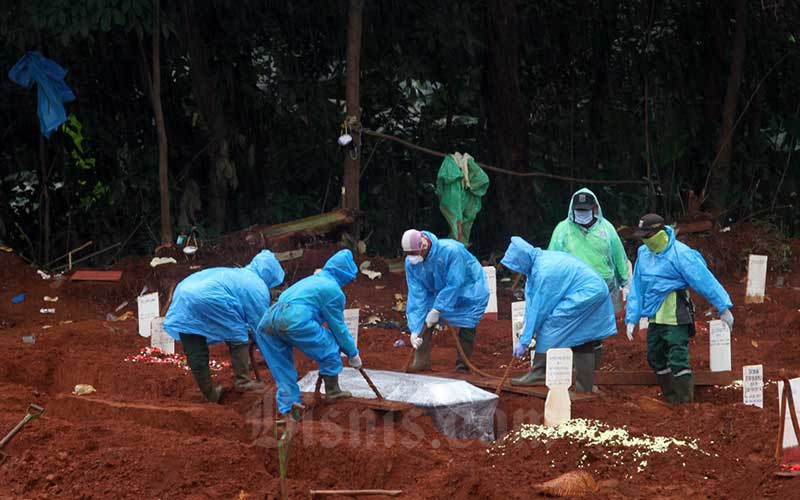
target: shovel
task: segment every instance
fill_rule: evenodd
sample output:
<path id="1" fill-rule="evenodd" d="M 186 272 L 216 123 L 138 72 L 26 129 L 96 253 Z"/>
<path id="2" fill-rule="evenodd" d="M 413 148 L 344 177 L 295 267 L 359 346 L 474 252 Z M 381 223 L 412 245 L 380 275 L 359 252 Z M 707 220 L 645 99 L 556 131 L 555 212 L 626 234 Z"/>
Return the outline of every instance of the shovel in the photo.
<path id="1" fill-rule="evenodd" d="M 45 411 L 42 407 L 35 404 L 30 404 L 25 415 L 22 419 L 0 442 L 0 465 L 4 462 L 8 456 L 6 453 L 2 451 L 5 447 L 13 438 L 29 421 L 38 417 Z"/>

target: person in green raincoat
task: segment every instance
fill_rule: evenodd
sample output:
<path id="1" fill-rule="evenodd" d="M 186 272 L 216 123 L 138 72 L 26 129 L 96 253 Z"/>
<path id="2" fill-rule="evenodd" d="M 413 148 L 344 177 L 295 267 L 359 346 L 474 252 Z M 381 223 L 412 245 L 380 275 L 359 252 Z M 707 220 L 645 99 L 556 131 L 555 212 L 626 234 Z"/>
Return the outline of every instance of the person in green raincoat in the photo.
<path id="1" fill-rule="evenodd" d="M 567 253 L 586 263 L 602 277 L 608 286 L 616 314 L 622 310 L 622 299 L 620 291 L 629 282 L 628 260 L 622 243 L 613 224 L 604 218 L 601 207 L 594 193 L 586 187 L 574 193 L 571 200 L 567 217 L 558 224 L 552 234 L 548 249 Z M 520 385 L 527 385 L 544 380 L 546 368 L 546 353 L 534 354 L 531 372 L 511 382 Z M 603 348 L 601 341 L 593 346 L 586 346 L 594 350 L 594 364 L 596 369 L 601 365 Z"/>
<path id="2" fill-rule="evenodd" d="M 481 208 L 481 199 L 487 192 L 489 185 L 489 179 L 487 175 L 469 154 L 455 153 L 444 158 L 436 178 L 436 193 L 440 200 L 439 208 L 447 221 L 450 229 L 450 237 L 468 246 L 472 227 Z"/>

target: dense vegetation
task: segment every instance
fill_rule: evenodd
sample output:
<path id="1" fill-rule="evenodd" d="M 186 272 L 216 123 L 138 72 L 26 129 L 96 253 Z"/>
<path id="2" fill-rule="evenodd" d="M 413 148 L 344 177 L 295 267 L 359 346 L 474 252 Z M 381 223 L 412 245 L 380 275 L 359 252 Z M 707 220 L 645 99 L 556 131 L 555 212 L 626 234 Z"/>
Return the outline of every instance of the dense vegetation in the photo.
<path id="1" fill-rule="evenodd" d="M 723 224 L 746 216 L 767 219 L 788 234 L 800 231 L 796 207 L 800 178 L 800 3 L 782 0 L 554 1 L 368 0 L 363 3 L 360 92 L 362 126 L 396 135 L 439 152 L 469 152 L 479 161 L 515 171 L 604 180 L 639 180 L 639 184 L 593 184 L 608 218 L 617 224 L 632 224 L 644 210 L 658 210 L 673 219 L 699 207 Z M 160 97 L 168 142 L 168 181 L 171 216 L 166 227 L 180 233 L 195 215 L 206 238 L 257 223 L 281 222 L 338 207 L 345 152 L 336 142 L 344 116 L 348 5 L 347 0 L 306 1 L 202 0 L 162 3 L 146 0 L 2 0 L 0 7 L 0 187 L 0 237 L 40 264 L 91 238 L 98 248 L 121 241 L 116 253 L 147 252 L 161 242 L 158 138 L 152 95 L 153 41 L 159 41 Z M 396 253 L 400 233 L 406 225 L 445 230 L 433 186 L 441 159 L 410 150 L 398 144 L 365 136 L 360 151 L 362 231 L 372 252 Z M 539 177 L 522 178 L 490 172 L 491 185 L 473 232 L 474 250 L 483 255 L 503 249 L 511 232 L 545 245 L 553 226 L 565 216 L 570 194 L 583 183 Z M 29 50 L 37 50 L 69 70 L 66 80 L 78 98 L 66 107 L 72 118 L 65 129 L 44 140 L 38 130 L 35 93 L 12 83 L 4 74 Z"/>

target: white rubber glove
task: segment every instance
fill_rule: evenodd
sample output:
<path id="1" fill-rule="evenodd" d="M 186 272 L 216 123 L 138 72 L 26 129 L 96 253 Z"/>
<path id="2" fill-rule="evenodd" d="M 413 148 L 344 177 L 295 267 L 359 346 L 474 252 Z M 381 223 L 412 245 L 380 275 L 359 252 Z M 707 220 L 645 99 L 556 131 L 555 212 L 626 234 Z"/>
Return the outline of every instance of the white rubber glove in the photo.
<path id="1" fill-rule="evenodd" d="M 729 330 L 733 331 L 732 330 L 734 321 L 734 318 L 729 308 L 720 315 L 720 319 L 728 326 Z"/>
<path id="2" fill-rule="evenodd" d="M 422 344 L 423 343 L 423 339 L 421 338 L 419 333 L 412 333 L 411 335 L 410 342 L 412 346 L 414 349 L 418 349 Z"/>
<path id="3" fill-rule="evenodd" d="M 426 326 L 430 328 L 438 323 L 440 315 L 439 311 L 435 309 L 431 309 L 425 318 L 425 322 Z"/>
<path id="4" fill-rule="evenodd" d="M 354 368 L 358 369 L 362 367 L 362 361 L 360 357 L 361 356 L 357 354 L 356 356 L 349 358 L 349 365 Z"/>
<path id="5" fill-rule="evenodd" d="M 635 326 L 636 325 L 628 323 L 630 324 L 626 324 L 626 335 L 629 341 L 633 341 L 634 339 L 633 333 L 634 331 Z"/>

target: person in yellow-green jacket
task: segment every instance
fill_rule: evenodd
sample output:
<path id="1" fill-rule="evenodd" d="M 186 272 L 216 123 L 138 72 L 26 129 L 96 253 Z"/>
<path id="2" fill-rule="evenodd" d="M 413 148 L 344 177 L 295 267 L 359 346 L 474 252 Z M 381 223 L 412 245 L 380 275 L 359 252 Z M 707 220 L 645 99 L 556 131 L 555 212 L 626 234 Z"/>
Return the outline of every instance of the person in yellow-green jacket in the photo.
<path id="1" fill-rule="evenodd" d="M 566 219 L 560 222 L 553 231 L 548 250 L 565 252 L 584 262 L 601 276 L 608 286 L 616 314 L 622 310 L 622 303 L 620 289 L 628 283 L 628 260 L 622 243 L 613 225 L 604 218 L 601 207 L 595 195 L 591 190 L 583 188 L 573 194 Z M 532 383 L 544 380 L 546 367 L 546 353 L 534 354 L 531 372 L 516 381 L 520 385 L 524 382 Z M 596 370 L 601 365 L 603 349 L 602 341 L 598 341 L 593 345 L 586 345 L 587 352 L 576 353 L 576 363 L 593 363 Z"/>

